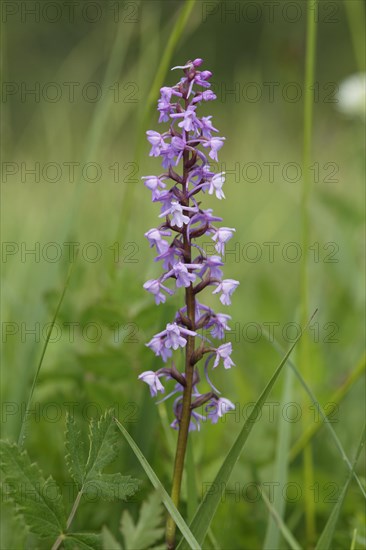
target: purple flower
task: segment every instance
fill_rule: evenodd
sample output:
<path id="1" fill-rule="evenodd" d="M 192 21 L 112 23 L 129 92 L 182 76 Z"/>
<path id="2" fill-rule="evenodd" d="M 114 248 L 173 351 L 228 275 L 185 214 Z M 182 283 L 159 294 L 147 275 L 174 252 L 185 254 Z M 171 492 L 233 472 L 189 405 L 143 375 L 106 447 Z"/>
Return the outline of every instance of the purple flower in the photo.
<path id="1" fill-rule="evenodd" d="M 217 99 L 217 97 L 211 90 L 207 90 L 195 95 L 194 99 L 191 102 L 195 104 L 202 101 L 209 101 Z"/>
<path id="2" fill-rule="evenodd" d="M 210 269 L 210 276 L 214 278 L 221 279 L 222 275 L 222 270 L 218 267 L 224 265 L 222 260 L 220 256 L 212 255 L 214 256 L 208 256 L 203 265 L 203 267 L 199 273 L 200 278 L 201 276 L 202 278 L 207 269 Z"/>
<path id="3" fill-rule="evenodd" d="M 159 215 L 159 217 L 163 217 L 168 215 L 172 215 L 171 224 L 179 228 L 183 227 L 184 224 L 188 224 L 190 218 L 182 213 L 185 211 L 195 211 L 195 208 L 185 207 L 181 205 L 177 200 L 173 200 L 169 209 L 166 210 Z"/>
<path id="4" fill-rule="evenodd" d="M 165 303 L 166 299 L 166 296 L 162 293 L 161 289 L 165 290 L 168 294 L 174 294 L 174 292 L 163 285 L 161 283 L 159 280 L 148 280 L 143 286 L 148 292 L 152 293 L 155 297 L 155 301 L 157 305 L 160 303 Z"/>
<path id="5" fill-rule="evenodd" d="M 194 78 L 196 84 L 202 87 L 206 87 L 206 88 L 210 87 L 210 83 L 206 82 L 211 78 L 212 74 L 211 71 L 201 71 L 203 72 L 198 72 Z"/>
<path id="6" fill-rule="evenodd" d="M 147 176 L 142 178 L 144 181 L 145 186 L 152 191 L 152 196 L 153 200 L 154 200 L 159 197 L 159 188 L 164 189 L 166 186 L 162 180 L 162 178 L 159 178 L 155 176 Z"/>
<path id="7" fill-rule="evenodd" d="M 203 147 L 210 147 L 211 149 L 209 156 L 211 158 L 217 162 L 218 160 L 217 152 L 221 149 L 224 144 L 224 142 L 225 138 L 214 137 L 210 137 L 207 141 L 203 142 Z"/>
<path id="8" fill-rule="evenodd" d="M 162 136 L 162 135 L 155 131 L 148 131 L 146 132 L 149 143 L 153 146 L 152 147 L 149 156 L 155 156 L 156 157 L 160 155 L 161 149 L 165 147 L 166 145 Z"/>
<path id="9" fill-rule="evenodd" d="M 169 87 L 162 87 L 160 91 L 161 93 L 161 97 L 158 102 L 158 109 L 160 113 L 159 122 L 165 122 L 169 121 L 169 116 L 173 109 L 173 105 L 170 104 L 172 95 L 179 96 L 177 97 L 182 97 L 181 93 L 173 88 Z"/>
<path id="10" fill-rule="evenodd" d="M 169 349 L 177 350 L 180 347 L 185 347 L 187 342 L 186 338 L 182 337 L 182 334 L 186 336 L 190 335 L 192 336 L 196 336 L 196 333 L 193 331 L 185 329 L 177 325 L 177 323 L 169 323 L 166 328 L 166 332 L 165 347 Z"/>
<path id="11" fill-rule="evenodd" d="M 208 193 L 211 195 L 214 193 L 219 200 L 226 197 L 225 196 L 222 190 L 222 187 L 225 181 L 225 172 L 215 174 L 212 179 L 211 179 Z"/>
<path id="12" fill-rule="evenodd" d="M 191 413 L 191 417 L 189 427 L 189 432 L 194 431 L 200 431 L 201 424 L 200 426 L 200 424 L 202 420 L 206 420 L 206 418 L 202 415 L 196 412 L 197 411 L 192 411 Z M 179 431 L 179 422 L 177 418 L 175 418 L 173 422 L 169 425 L 174 429 Z"/>
<path id="13" fill-rule="evenodd" d="M 214 127 L 213 126 L 211 122 L 212 116 L 208 116 L 206 117 L 202 117 L 201 122 L 202 135 L 205 137 L 210 138 L 211 136 L 211 132 L 218 132 L 219 130 Z"/>
<path id="14" fill-rule="evenodd" d="M 213 368 L 217 367 L 221 358 L 223 361 L 225 370 L 226 369 L 228 369 L 235 365 L 230 356 L 232 352 L 232 346 L 231 342 L 222 345 L 217 348 L 216 352 L 216 356 Z"/>
<path id="15" fill-rule="evenodd" d="M 151 396 L 153 397 L 157 395 L 158 391 L 164 393 L 165 390 L 163 385 L 161 383 L 158 376 L 155 372 L 151 371 L 146 371 L 137 377 L 141 380 L 143 381 L 149 385 Z"/>
<path id="16" fill-rule="evenodd" d="M 221 282 L 213 292 L 213 294 L 215 294 L 221 292 L 220 300 L 223 305 L 231 305 L 231 302 L 230 297 L 240 283 L 238 281 L 230 279 L 228 279 L 221 281 Z"/>
<path id="17" fill-rule="evenodd" d="M 178 136 L 174 136 L 171 141 L 171 144 L 174 151 L 177 156 L 176 164 L 178 164 L 182 157 L 184 151 L 186 147 L 186 141 Z"/>
<path id="18" fill-rule="evenodd" d="M 209 328 L 211 328 L 211 333 L 212 337 L 219 339 L 223 339 L 225 335 L 225 330 L 231 330 L 227 323 L 231 318 L 229 315 L 219 313 L 214 315 L 207 326 Z"/>
<path id="19" fill-rule="evenodd" d="M 155 354 L 157 356 L 161 356 L 164 362 L 166 362 L 168 358 L 172 356 L 172 350 L 164 346 L 164 340 L 158 335 L 157 335 L 153 337 L 151 341 L 146 344 L 146 346 L 150 348 Z"/>
<path id="20" fill-rule="evenodd" d="M 170 115 L 172 119 L 179 118 L 184 118 L 178 125 L 181 129 L 182 128 L 187 132 L 195 131 L 201 129 L 201 123 L 197 117 L 196 112 L 196 106 L 190 105 L 186 110 L 181 113 L 177 113 Z"/>
<path id="21" fill-rule="evenodd" d="M 171 265 L 175 263 L 176 257 L 180 255 L 181 253 L 178 249 L 173 246 L 171 246 L 163 253 L 159 255 L 155 258 L 155 261 L 159 261 L 163 260 L 163 268 L 166 269 L 170 269 Z"/>
<path id="22" fill-rule="evenodd" d="M 166 275 L 166 277 L 173 275 L 176 277 L 176 285 L 179 289 L 179 287 L 189 287 L 191 283 L 195 281 L 196 277 L 195 273 L 190 273 L 187 269 L 193 269 L 200 268 L 200 264 L 185 264 L 181 262 L 177 262 L 172 268 Z"/>
<path id="23" fill-rule="evenodd" d="M 171 235 L 171 231 L 163 231 L 158 229 L 152 228 L 154 229 L 149 230 L 145 235 L 149 241 L 151 247 L 156 246 L 157 251 L 161 254 L 165 253 L 169 249 L 169 244 L 161 237 Z"/>
<path id="24" fill-rule="evenodd" d="M 171 424 L 171 427 L 176 430 L 179 430 L 181 411 L 182 413 L 182 395 L 175 400 L 173 407 L 174 413 L 176 418 L 174 420 Z M 206 417 L 196 411 L 193 410 L 191 413 L 189 428 L 189 432 L 192 431 L 200 431 L 200 425 L 201 421 L 205 421 Z"/>
<path id="25" fill-rule="evenodd" d="M 225 398 L 220 398 L 218 399 L 212 399 L 205 409 L 209 418 L 213 424 L 217 423 L 219 418 L 223 417 L 223 415 L 227 413 L 231 410 L 235 410 L 235 405 L 229 400 Z"/>
<path id="26" fill-rule="evenodd" d="M 225 243 L 232 238 L 233 234 L 236 230 L 232 228 L 224 227 L 222 227 L 217 230 L 212 238 L 217 243 L 215 246 L 216 251 L 220 254 L 224 254 L 225 252 Z"/>

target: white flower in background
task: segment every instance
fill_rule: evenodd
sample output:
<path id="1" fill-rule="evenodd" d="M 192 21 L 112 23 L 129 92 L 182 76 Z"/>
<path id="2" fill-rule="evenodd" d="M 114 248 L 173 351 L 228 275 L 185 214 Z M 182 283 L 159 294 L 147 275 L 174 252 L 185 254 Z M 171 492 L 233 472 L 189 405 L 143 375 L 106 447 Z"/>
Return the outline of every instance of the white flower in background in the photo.
<path id="1" fill-rule="evenodd" d="M 337 106 L 340 111 L 351 116 L 364 116 L 366 112 L 366 73 L 360 73 L 356 73 L 348 77 L 341 82 L 337 95 L 338 102 Z"/>

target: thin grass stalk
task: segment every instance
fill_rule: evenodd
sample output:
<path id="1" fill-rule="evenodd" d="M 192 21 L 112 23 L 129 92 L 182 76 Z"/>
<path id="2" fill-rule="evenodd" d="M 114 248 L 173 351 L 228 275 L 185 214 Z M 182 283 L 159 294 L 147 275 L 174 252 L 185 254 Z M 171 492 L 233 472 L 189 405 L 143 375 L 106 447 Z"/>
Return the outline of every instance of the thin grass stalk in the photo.
<path id="1" fill-rule="evenodd" d="M 309 315 L 309 270 L 307 256 L 310 240 L 309 201 L 311 189 L 310 170 L 313 124 L 313 100 L 312 91 L 315 73 L 316 37 L 316 20 L 317 0 L 307 0 L 307 20 L 306 43 L 304 102 L 303 149 L 303 179 L 301 203 L 302 243 L 301 286 L 301 319 L 304 326 Z M 308 544 L 312 544 L 316 537 L 315 510 L 315 504 L 311 490 L 314 482 L 314 469 L 311 444 L 304 447 L 303 463 L 306 533 Z M 310 369 L 310 360 L 309 337 L 306 333 L 300 343 L 299 353 L 301 370 L 305 379 L 309 379 Z M 304 406 L 303 423 L 306 428 L 309 422 L 309 414 L 305 414 L 306 408 Z"/>

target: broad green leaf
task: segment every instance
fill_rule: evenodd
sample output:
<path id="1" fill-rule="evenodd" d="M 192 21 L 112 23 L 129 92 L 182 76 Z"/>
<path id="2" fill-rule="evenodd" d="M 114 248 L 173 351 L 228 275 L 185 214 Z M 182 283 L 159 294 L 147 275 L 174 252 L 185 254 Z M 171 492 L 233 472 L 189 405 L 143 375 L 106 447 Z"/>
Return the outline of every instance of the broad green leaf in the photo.
<path id="1" fill-rule="evenodd" d="M 119 473 L 113 474 L 98 474 L 93 477 L 83 485 L 83 494 L 86 494 L 91 497 L 100 497 L 106 500 L 110 500 L 111 501 L 116 499 L 125 500 L 129 497 L 135 494 L 139 487 L 140 481 L 129 476 L 123 476 Z"/>
<path id="2" fill-rule="evenodd" d="M 17 445 L 4 441 L 0 441 L 0 462 L 4 477 L 3 490 L 7 498 L 14 502 L 17 510 L 22 517 L 29 530 L 43 538 L 57 538 L 62 532 L 66 523 L 62 497 L 58 486 L 50 476 L 46 481 L 36 463 L 32 463 L 26 451 L 21 451 Z"/>
<path id="3" fill-rule="evenodd" d="M 366 425 L 365 423 L 362 433 L 361 439 L 357 449 L 351 471 L 349 471 L 337 502 L 333 508 L 323 531 L 317 543 L 315 550 L 330 550 L 336 526 L 341 509 L 346 496 L 347 491 L 353 476 L 353 472 L 356 466 L 365 442 L 366 430 Z"/>
<path id="4" fill-rule="evenodd" d="M 210 487 L 205 494 L 190 526 L 192 532 L 201 545 L 206 535 L 221 499 L 227 483 L 244 447 L 246 442 L 268 396 L 288 359 L 304 331 L 304 329 L 285 355 L 253 408 L 251 413 L 246 420 L 242 429 L 225 459 L 212 485 L 213 491 Z M 187 548 L 186 542 L 182 539 L 177 549 L 182 550 Z M 315 312 L 305 328 L 309 325 L 316 312 Z"/>
<path id="5" fill-rule="evenodd" d="M 63 545 L 66 550 L 102 550 L 102 539 L 101 535 L 92 533 L 69 533 L 63 541 Z"/>
<path id="6" fill-rule="evenodd" d="M 292 550 L 301 550 L 301 547 L 291 533 L 276 509 L 271 503 L 265 492 L 262 488 L 261 494 L 263 499 L 279 530 L 280 531 Z M 272 548 L 276 549 L 279 547 L 274 541 L 271 545 L 269 539 L 268 543 Z"/>
<path id="7" fill-rule="evenodd" d="M 291 423 L 286 421 L 281 415 L 279 423 L 278 435 L 276 449 L 276 457 L 273 474 L 272 478 L 278 482 L 280 491 L 275 491 L 273 505 L 271 505 L 277 515 L 275 517 L 271 509 L 269 519 L 267 526 L 267 530 L 263 548 L 267 550 L 272 549 L 277 549 L 280 545 L 280 524 L 277 517 L 282 521 L 285 513 L 286 502 L 282 494 L 282 488 L 286 485 L 288 477 L 288 455 L 290 444 Z M 292 402 L 293 372 L 289 369 L 285 371 L 285 381 L 281 403 L 281 410 L 283 405 Z"/>
<path id="8" fill-rule="evenodd" d="M 126 550 L 134 550 L 138 548 L 142 550 L 150 548 L 161 539 L 164 533 L 164 528 L 162 526 L 164 511 L 159 494 L 154 492 L 142 504 L 136 525 L 127 509 L 122 514 L 120 530 L 124 538 Z"/>
<path id="9" fill-rule="evenodd" d="M 122 547 L 110 531 L 106 526 L 103 526 L 102 531 L 102 542 L 103 550 L 122 550 Z"/>
<path id="10" fill-rule="evenodd" d="M 67 465 L 71 476 L 76 483 L 80 486 L 82 485 L 85 470 L 86 460 L 85 445 L 83 439 L 82 441 L 81 433 L 76 424 L 75 419 L 71 415 L 67 414 L 66 421 L 66 442 L 65 444 L 67 453 L 66 458 Z"/>
<path id="11" fill-rule="evenodd" d="M 114 420 L 133 451 L 159 495 L 169 513 L 173 518 L 177 526 L 186 540 L 189 548 L 195 550 L 199 550 L 200 546 L 196 539 L 192 534 L 186 523 L 163 486 L 159 479 L 141 451 L 123 425 L 116 419 Z"/>

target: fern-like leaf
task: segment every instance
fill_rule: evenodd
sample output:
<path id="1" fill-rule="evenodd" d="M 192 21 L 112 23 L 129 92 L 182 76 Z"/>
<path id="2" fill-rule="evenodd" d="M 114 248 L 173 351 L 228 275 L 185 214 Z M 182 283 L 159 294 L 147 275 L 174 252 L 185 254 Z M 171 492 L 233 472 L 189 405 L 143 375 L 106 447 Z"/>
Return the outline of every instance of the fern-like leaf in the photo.
<path id="1" fill-rule="evenodd" d="M 103 526 L 102 531 L 102 540 L 103 550 L 122 550 L 122 548 L 118 541 L 114 538 L 113 534 L 110 531 L 106 526 Z"/>
<path id="2" fill-rule="evenodd" d="M 135 524 L 128 511 L 123 512 L 121 520 L 121 532 L 124 538 L 126 550 L 142 550 L 150 548 L 160 540 L 164 533 L 164 529 L 162 525 L 164 509 L 161 503 L 161 499 L 157 493 L 152 493 L 142 505 L 137 523 Z"/>
<path id="3" fill-rule="evenodd" d="M 105 413 L 97 422 L 93 418 L 90 423 L 90 432 L 89 436 L 90 442 L 89 454 L 86 466 L 87 477 L 91 478 L 95 474 L 99 473 L 116 458 L 118 450 L 118 442 L 119 438 L 115 428 L 115 424 L 110 410 Z"/>
<path id="4" fill-rule="evenodd" d="M 140 481 L 129 476 L 123 476 L 119 473 L 113 474 L 97 474 L 91 479 L 85 482 L 83 492 L 93 497 L 99 496 L 106 500 L 112 501 L 118 499 L 125 500 L 129 497 L 134 495 L 139 487 Z"/>
<path id="5" fill-rule="evenodd" d="M 102 550 L 102 539 L 101 535 L 90 533 L 69 533 L 63 541 L 63 548 L 66 550 Z"/>
<path id="6" fill-rule="evenodd" d="M 67 422 L 66 438 L 67 462 L 70 473 L 82 493 L 94 497 L 98 496 L 106 500 L 113 500 L 118 499 L 125 500 L 134 494 L 138 489 L 140 481 L 129 476 L 123 476 L 119 473 L 113 474 L 103 474 L 102 470 L 117 457 L 119 439 L 115 424 L 113 420 L 112 411 L 108 411 L 97 421 L 91 419 L 89 434 L 89 452 L 87 458 L 84 451 L 80 433 L 73 418 L 68 417 Z"/>
<path id="7" fill-rule="evenodd" d="M 82 485 L 85 470 L 86 458 L 85 445 L 81 437 L 81 433 L 76 424 L 74 417 L 68 414 L 66 418 L 66 452 L 67 450 L 66 458 L 66 462 L 71 476 L 76 483 L 80 486 Z"/>
<path id="8" fill-rule="evenodd" d="M 17 512 L 22 516 L 25 524 L 31 532 L 38 535 L 42 538 L 56 538 L 62 533 L 66 521 L 62 498 L 59 488 L 50 476 L 46 481 L 36 463 L 32 463 L 26 451 L 21 451 L 19 447 L 6 441 L 0 441 L 0 463 L 4 476 L 4 487 L 7 497 L 15 504 Z"/>

